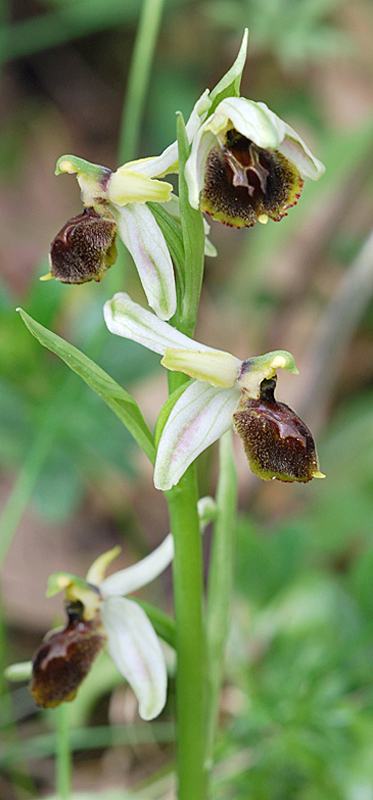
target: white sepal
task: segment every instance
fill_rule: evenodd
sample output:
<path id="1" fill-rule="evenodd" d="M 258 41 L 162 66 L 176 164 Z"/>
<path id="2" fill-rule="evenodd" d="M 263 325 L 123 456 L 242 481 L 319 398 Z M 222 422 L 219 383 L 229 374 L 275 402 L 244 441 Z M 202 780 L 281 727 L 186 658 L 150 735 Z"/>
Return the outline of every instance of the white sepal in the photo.
<path id="1" fill-rule="evenodd" d="M 135 302 L 125 293 L 116 293 L 113 298 L 104 304 L 104 316 L 107 327 L 112 333 L 137 342 L 155 352 L 163 355 L 168 348 L 173 348 L 207 352 L 213 349 L 194 340 L 183 334 Z"/>
<path id="2" fill-rule="evenodd" d="M 216 115 L 218 119 L 222 115 L 230 120 L 232 127 L 259 147 L 277 149 L 280 143 L 285 138 L 285 123 L 263 103 L 257 103 L 243 97 L 234 98 L 225 98 L 218 106 L 214 114 L 208 121 L 205 126 L 212 130 L 214 122 L 214 116 Z M 213 131 L 217 134 L 219 130 Z"/>
<path id="3" fill-rule="evenodd" d="M 162 573 L 172 561 L 174 554 L 174 546 L 172 534 L 168 534 L 163 541 L 152 553 L 133 565 L 117 572 L 106 578 L 100 583 L 100 591 L 103 597 L 126 595 L 138 590 L 152 581 Z"/>
<path id="4" fill-rule="evenodd" d="M 156 488 L 166 491 L 178 482 L 190 464 L 211 444 L 221 437 L 232 426 L 232 416 L 237 407 L 241 393 L 238 385 L 227 389 L 216 388 L 202 382 L 196 381 L 185 390 L 173 408 L 162 433 L 158 446 L 154 474 L 154 484 Z"/>
<path id="5" fill-rule="evenodd" d="M 132 203 L 120 208 L 116 207 L 119 234 L 134 260 L 149 304 L 163 321 L 172 317 L 176 310 L 176 291 L 173 266 L 171 258 L 162 232 L 149 208 L 145 205 Z"/>
<path id="6" fill-rule="evenodd" d="M 205 163 L 208 155 L 211 149 L 216 143 L 216 136 L 209 130 L 205 131 L 205 126 L 202 126 L 197 132 L 193 140 L 190 154 L 185 165 L 185 177 L 187 182 L 189 203 L 193 208 L 198 209 L 199 205 L 199 196 L 204 184 Z"/>
<path id="7" fill-rule="evenodd" d="M 280 152 L 293 162 L 299 171 L 302 178 L 310 178 L 317 181 L 325 172 L 325 167 L 323 163 L 315 157 L 296 131 L 285 123 L 285 138 L 279 148 Z"/>
<path id="8" fill-rule="evenodd" d="M 141 607 L 135 602 L 122 597 L 110 597 L 103 603 L 102 612 L 102 618 L 108 637 L 107 646 L 115 665 L 131 686 L 139 702 L 139 715 L 147 721 L 159 715 L 165 705 L 167 689 L 167 674 L 164 656 L 157 636 L 147 616 Z"/>

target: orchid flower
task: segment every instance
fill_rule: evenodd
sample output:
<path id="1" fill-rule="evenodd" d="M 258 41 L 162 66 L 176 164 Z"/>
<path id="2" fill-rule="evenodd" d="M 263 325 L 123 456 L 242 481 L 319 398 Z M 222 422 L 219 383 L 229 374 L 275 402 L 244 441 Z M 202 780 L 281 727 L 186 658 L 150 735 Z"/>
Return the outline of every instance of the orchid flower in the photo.
<path id="1" fill-rule="evenodd" d="M 165 660 L 158 638 L 146 613 L 135 601 L 123 596 L 132 593 L 155 579 L 172 562 L 174 551 L 173 538 L 170 533 L 158 548 L 136 564 L 104 578 L 105 570 L 121 550 L 117 547 L 103 554 L 91 565 L 85 580 L 68 573 L 59 572 L 52 575 L 48 582 L 47 597 L 52 596 L 61 591 L 65 592 L 68 621 L 66 627 L 50 632 L 33 658 L 33 675 L 30 688 L 36 703 L 44 707 L 53 707 L 64 701 L 73 699 L 81 682 L 88 672 L 94 660 L 106 644 L 115 665 L 131 686 L 139 702 L 139 714 L 144 720 L 152 719 L 160 714 L 166 702 L 167 684 L 167 674 Z"/>
<path id="2" fill-rule="evenodd" d="M 107 326 L 112 333 L 134 340 L 163 356 L 161 363 L 168 369 L 185 373 L 195 380 L 187 386 L 172 408 L 160 437 L 155 464 L 154 481 L 156 488 L 166 491 L 178 482 L 190 464 L 210 445 L 222 436 L 233 425 L 242 439 L 251 469 L 264 480 L 275 478 L 284 481 L 306 482 L 315 477 L 324 477 L 320 471 L 313 437 L 307 427 L 287 405 L 277 402 L 274 397 L 276 371 L 279 367 L 294 373 L 298 372 L 290 352 L 279 350 L 242 361 L 229 353 L 209 347 L 191 339 L 133 301 L 127 294 L 119 293 L 104 305 L 104 315 Z"/>
<path id="3" fill-rule="evenodd" d="M 66 611 L 68 619 L 66 626 L 49 632 L 34 656 L 33 661 L 9 665 L 5 671 L 5 677 L 12 681 L 21 681 L 31 679 L 30 689 L 37 705 L 44 707 L 54 707 L 65 701 L 73 700 L 82 681 L 90 670 L 93 662 L 106 644 L 115 665 L 131 686 L 139 702 L 139 714 L 144 720 L 152 719 L 162 712 L 166 699 L 167 676 L 164 656 L 154 629 L 148 617 L 138 603 L 123 596 L 138 590 L 155 579 L 172 562 L 174 555 L 173 535 L 169 533 L 160 546 L 140 561 L 105 578 L 106 569 L 119 553 L 122 548 L 116 547 L 98 557 L 90 567 L 85 579 L 63 572 L 56 573 L 49 577 L 47 592 L 48 598 L 64 590 L 66 599 Z M 214 498 L 207 496 L 199 499 L 197 505 L 201 536 L 209 523 L 216 517 L 217 510 Z"/>
<path id="4" fill-rule="evenodd" d="M 285 217 L 288 208 L 296 204 L 299 199 L 306 177 L 316 180 L 325 172 L 325 167 L 311 152 L 296 131 L 269 109 L 265 103 L 253 101 L 239 96 L 239 87 L 246 56 L 248 36 L 246 31 L 235 63 L 211 93 L 207 89 L 198 100 L 187 124 L 187 132 L 191 151 L 184 170 L 189 192 L 189 202 L 193 208 L 200 208 L 216 220 L 235 227 L 251 226 L 257 221 L 266 223 L 269 217 L 277 221 Z M 164 175 L 178 170 L 176 143 L 173 144 L 154 163 L 161 163 Z"/>
<path id="5" fill-rule="evenodd" d="M 113 173 L 107 168 L 93 164 L 71 155 L 66 155 L 57 160 L 56 175 L 66 172 L 77 175 L 84 207 L 83 213 L 69 220 L 59 232 L 52 243 L 50 258 L 50 272 L 43 279 L 53 277 L 65 283 L 82 283 L 92 280 L 100 281 L 107 269 L 116 259 L 115 237 L 117 231 L 133 258 L 149 304 L 161 319 L 169 319 L 176 311 L 176 292 L 173 265 L 164 236 L 146 201 L 163 203 L 171 199 L 172 184 L 153 178 L 153 174 L 158 174 L 152 159 L 129 162 Z"/>

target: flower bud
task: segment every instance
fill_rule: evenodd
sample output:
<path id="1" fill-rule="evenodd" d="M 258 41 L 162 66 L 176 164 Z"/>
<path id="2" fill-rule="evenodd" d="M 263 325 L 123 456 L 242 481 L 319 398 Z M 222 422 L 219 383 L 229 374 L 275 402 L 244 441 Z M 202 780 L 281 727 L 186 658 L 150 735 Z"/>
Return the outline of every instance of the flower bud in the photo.
<path id="1" fill-rule="evenodd" d="M 241 438 L 250 467 L 254 473 L 264 480 L 276 479 L 286 482 L 308 482 L 314 477 L 324 477 L 319 468 L 315 444 L 312 434 L 302 420 L 287 405 L 277 402 L 274 396 L 276 378 L 262 380 L 259 399 L 249 399 L 244 390 L 238 408 L 233 416 L 235 430 Z"/>
<path id="2" fill-rule="evenodd" d="M 45 708 L 54 707 L 65 701 L 73 700 L 81 683 L 90 669 L 94 660 L 106 643 L 106 636 L 99 617 L 87 621 L 84 617 L 84 605 L 79 601 L 73 601 L 67 605 L 66 609 L 68 620 L 66 627 L 49 633 L 33 657 L 33 673 L 30 685 L 30 690 L 36 704 Z"/>
<path id="3" fill-rule="evenodd" d="M 52 277 L 62 282 L 67 283 L 81 284 L 91 280 L 100 281 L 108 268 L 115 262 L 117 255 L 115 242 L 116 234 L 116 223 L 114 218 L 107 210 L 103 216 L 90 207 L 85 209 L 82 213 L 70 219 L 63 227 L 52 242 L 50 256 L 50 264 L 51 272 L 44 279 Z"/>
<path id="4" fill-rule="evenodd" d="M 279 222 L 287 213 L 287 209 L 296 204 L 300 196 L 304 183 L 295 164 L 278 150 L 260 147 L 234 129 L 230 129 L 226 134 L 224 145 L 218 144 L 211 149 L 207 158 L 201 204 L 202 210 L 221 222 L 238 228 L 252 226 L 257 220 L 264 223 L 270 218 Z"/>

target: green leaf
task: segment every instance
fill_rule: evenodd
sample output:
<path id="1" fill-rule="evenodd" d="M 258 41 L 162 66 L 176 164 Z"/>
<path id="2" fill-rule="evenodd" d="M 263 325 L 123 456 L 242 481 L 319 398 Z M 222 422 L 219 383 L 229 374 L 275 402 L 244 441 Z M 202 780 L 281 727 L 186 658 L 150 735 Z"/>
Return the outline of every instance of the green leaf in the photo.
<path id="1" fill-rule="evenodd" d="M 84 354 L 75 347 L 54 333 L 45 328 L 33 319 L 23 309 L 17 309 L 23 321 L 30 331 L 42 345 L 57 355 L 95 391 L 115 413 L 147 455 L 152 463 L 154 463 L 155 453 L 153 437 L 147 426 L 139 408 L 135 400 L 103 370 Z"/>
<path id="2" fill-rule="evenodd" d="M 144 610 L 151 622 L 158 636 L 168 643 L 174 650 L 176 646 L 176 630 L 175 621 L 166 613 L 148 601 L 140 600 L 137 598 L 133 598 L 136 603 Z"/>

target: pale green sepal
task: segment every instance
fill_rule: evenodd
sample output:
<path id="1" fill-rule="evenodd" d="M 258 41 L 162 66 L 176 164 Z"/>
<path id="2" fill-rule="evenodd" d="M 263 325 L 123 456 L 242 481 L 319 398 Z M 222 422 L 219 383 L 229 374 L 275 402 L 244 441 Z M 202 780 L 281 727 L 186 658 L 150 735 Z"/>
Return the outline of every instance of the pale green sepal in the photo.
<path id="1" fill-rule="evenodd" d="M 103 603 L 102 614 L 103 622 L 108 636 L 107 645 L 110 654 L 118 669 L 131 686 L 139 702 L 139 715 L 147 721 L 159 715 L 165 705 L 167 690 L 167 674 L 164 656 L 157 636 L 147 616 L 141 607 L 135 602 L 122 597 L 110 597 Z"/>
<path id="2" fill-rule="evenodd" d="M 96 364 L 84 354 L 56 334 L 43 327 L 24 311 L 18 307 L 21 318 L 32 334 L 37 338 L 40 343 L 58 356 L 94 390 L 114 412 L 129 431 L 153 463 L 155 456 L 153 437 L 147 426 L 139 408 L 135 400 L 127 392 Z"/>
<path id="3" fill-rule="evenodd" d="M 55 174 L 59 175 L 63 173 L 75 174 L 80 172 L 84 174 L 88 177 L 100 181 L 101 178 L 110 173 L 109 169 L 101 165 L 95 164 L 73 155 L 63 155 L 58 160 L 56 165 Z"/>
<path id="4" fill-rule="evenodd" d="M 173 188 L 171 184 L 166 182 L 150 178 L 147 175 L 133 169 L 129 169 L 126 164 L 111 175 L 110 179 L 107 186 L 107 196 L 109 201 L 117 205 L 122 206 L 131 203 L 146 203 L 147 201 L 160 202 L 166 202 L 170 200 Z"/>
<path id="5" fill-rule="evenodd" d="M 298 374 L 298 370 L 295 365 L 293 356 L 287 351 L 279 350 L 267 353 L 262 356 L 250 358 L 242 364 L 241 374 L 238 378 L 238 383 L 252 399 L 257 399 L 260 394 L 260 385 L 263 380 L 273 378 L 278 368 L 281 368 L 294 374 Z"/>
<path id="6" fill-rule="evenodd" d="M 152 552 L 147 556 L 131 566 L 117 572 L 103 580 L 100 584 L 100 592 L 104 597 L 113 596 L 127 595 L 141 588 L 156 579 L 170 564 L 174 555 L 174 546 L 172 534 L 168 534 L 162 543 Z"/>
<path id="7" fill-rule="evenodd" d="M 191 385 L 193 381 L 191 380 L 185 382 L 171 393 L 163 405 L 159 413 L 156 423 L 154 437 L 155 445 L 157 449 L 165 425 L 172 409 L 181 395 L 183 394 L 187 387 Z"/>
<path id="8" fill-rule="evenodd" d="M 136 203 L 131 203 L 126 206 L 116 209 L 116 214 L 119 234 L 134 260 L 145 293 L 149 304 L 154 310 L 160 319 L 167 320 L 173 316 L 176 310 L 176 289 L 173 265 L 165 238 L 151 211 L 147 206 Z"/>
<path id="9" fill-rule="evenodd" d="M 103 581 L 107 567 L 117 558 L 121 551 L 121 546 L 117 546 L 100 555 L 93 563 L 89 569 L 86 576 L 86 582 L 99 586 L 102 581 Z"/>
<path id="10" fill-rule="evenodd" d="M 221 437 L 232 426 L 232 416 L 237 407 L 241 394 L 241 389 L 237 385 L 227 389 L 212 386 L 195 380 L 184 392 L 176 403 L 171 412 L 162 433 L 158 446 L 154 472 L 154 484 L 156 488 L 165 491 L 172 488 L 180 479 L 190 464 L 211 444 Z"/>
<path id="11" fill-rule="evenodd" d="M 168 348 L 161 362 L 163 366 L 172 371 L 178 371 L 204 382 L 208 382 L 213 386 L 227 388 L 233 386 L 236 381 L 239 374 L 242 362 L 227 352 L 214 350 L 202 352 L 198 351 L 191 351 L 183 349 Z"/>
<path id="12" fill-rule="evenodd" d="M 178 348 L 188 350 L 199 350 L 208 351 L 210 348 L 195 341 L 179 331 L 131 299 L 127 293 L 116 293 L 113 298 L 104 304 L 104 316 L 107 327 L 114 334 L 136 341 L 152 351 L 164 355 L 166 348 Z"/>
<path id="13" fill-rule="evenodd" d="M 17 663 L 8 666 L 4 671 L 4 677 L 8 680 L 14 682 L 19 682 L 26 681 L 30 680 L 32 673 L 32 661 Z"/>
<path id="14" fill-rule="evenodd" d="M 232 96 L 240 96 L 240 86 L 242 74 L 246 61 L 249 31 L 246 27 L 243 37 L 239 52 L 235 61 L 232 66 L 210 93 L 210 99 L 212 103 L 209 114 L 213 112 L 216 107 L 225 97 Z"/>

